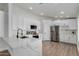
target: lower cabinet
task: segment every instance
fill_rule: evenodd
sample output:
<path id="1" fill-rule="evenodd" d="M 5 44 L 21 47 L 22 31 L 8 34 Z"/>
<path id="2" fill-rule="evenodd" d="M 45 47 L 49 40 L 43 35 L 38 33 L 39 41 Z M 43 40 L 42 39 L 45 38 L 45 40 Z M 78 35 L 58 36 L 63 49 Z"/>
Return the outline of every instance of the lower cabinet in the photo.
<path id="1" fill-rule="evenodd" d="M 69 41 L 70 43 L 77 44 L 77 35 L 76 34 L 72 34 L 71 36 L 70 34 Z"/>
<path id="2" fill-rule="evenodd" d="M 77 43 L 77 34 L 75 32 L 73 35 L 72 30 L 63 30 L 61 31 L 60 32 L 60 41 L 63 42 L 75 44 Z"/>

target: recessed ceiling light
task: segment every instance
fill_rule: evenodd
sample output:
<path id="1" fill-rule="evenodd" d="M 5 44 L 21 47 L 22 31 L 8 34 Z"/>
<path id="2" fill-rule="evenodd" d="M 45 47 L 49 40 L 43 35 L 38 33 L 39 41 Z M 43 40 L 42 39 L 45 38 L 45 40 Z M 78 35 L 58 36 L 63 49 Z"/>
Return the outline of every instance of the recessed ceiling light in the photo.
<path id="1" fill-rule="evenodd" d="M 40 15 L 44 15 L 44 13 L 40 13 Z"/>
<path id="2" fill-rule="evenodd" d="M 60 14 L 64 14 L 64 11 L 60 11 Z"/>
<path id="3" fill-rule="evenodd" d="M 29 7 L 30 10 L 34 9 L 32 8 L 34 7 Z"/>

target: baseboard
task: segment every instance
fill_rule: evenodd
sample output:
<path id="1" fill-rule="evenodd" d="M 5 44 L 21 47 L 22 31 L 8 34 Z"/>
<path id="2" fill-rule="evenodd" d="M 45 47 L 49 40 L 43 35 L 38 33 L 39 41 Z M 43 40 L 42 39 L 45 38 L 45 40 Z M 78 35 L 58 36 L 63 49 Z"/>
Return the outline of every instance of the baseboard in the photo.
<path id="1" fill-rule="evenodd" d="M 45 41 L 49 42 L 47 41 L 52 42 L 49 40 L 41 40 L 43 41 L 41 42 Z"/>
<path id="2" fill-rule="evenodd" d="M 72 45 L 76 45 L 77 47 L 77 44 L 65 42 L 60 41 L 58 42 L 68 44 Z"/>
<path id="3" fill-rule="evenodd" d="M 69 44 L 73 45 L 77 45 L 77 44 L 65 42 L 59 41 L 61 43 Z M 51 42 L 50 40 L 44 40 L 42 41 L 46 41 L 49 42 L 47 41 Z M 55 41 L 51 41 L 53 42 Z"/>

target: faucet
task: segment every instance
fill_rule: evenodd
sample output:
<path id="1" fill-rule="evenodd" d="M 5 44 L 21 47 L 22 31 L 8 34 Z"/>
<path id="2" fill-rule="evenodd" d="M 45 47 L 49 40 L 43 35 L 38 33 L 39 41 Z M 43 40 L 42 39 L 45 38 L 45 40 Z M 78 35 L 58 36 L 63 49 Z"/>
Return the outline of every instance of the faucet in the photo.
<path id="1" fill-rule="evenodd" d="M 23 30 L 20 28 L 18 28 L 17 33 L 17 38 L 21 37 L 19 35 L 20 33 L 22 37 L 23 33 Z M 21 31 L 21 33 L 18 32 Z"/>

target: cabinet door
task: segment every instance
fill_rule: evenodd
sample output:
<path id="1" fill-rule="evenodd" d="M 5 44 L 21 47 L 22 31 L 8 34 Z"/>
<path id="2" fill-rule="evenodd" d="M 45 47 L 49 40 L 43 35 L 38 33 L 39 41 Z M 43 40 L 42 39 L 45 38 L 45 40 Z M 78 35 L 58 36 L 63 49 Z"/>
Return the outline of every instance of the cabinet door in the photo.
<path id="1" fill-rule="evenodd" d="M 61 36 L 60 34 L 60 41 L 65 42 L 66 42 L 67 37 L 66 36 L 66 31 L 61 29 L 60 32 Z"/>
<path id="2" fill-rule="evenodd" d="M 65 42 L 70 43 L 70 37 L 68 33 L 64 36 L 66 36 L 66 38 Z"/>
<path id="3" fill-rule="evenodd" d="M 77 36 L 75 34 L 71 34 L 70 37 L 70 43 L 76 44 L 77 42 Z"/>

